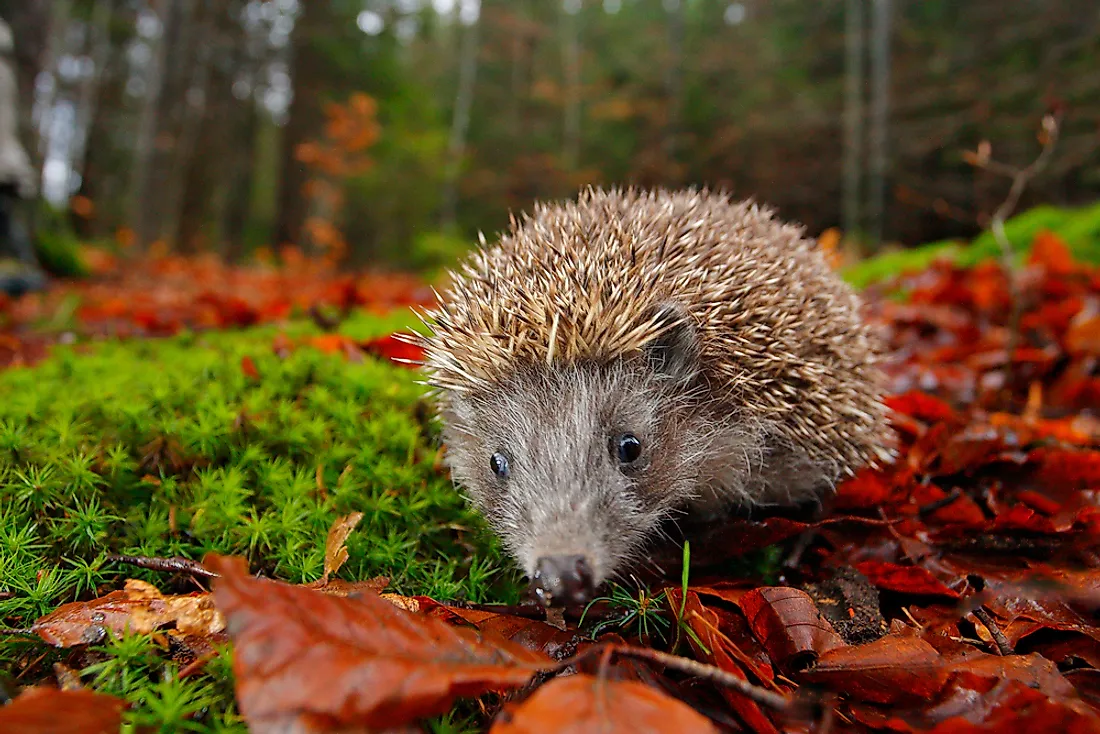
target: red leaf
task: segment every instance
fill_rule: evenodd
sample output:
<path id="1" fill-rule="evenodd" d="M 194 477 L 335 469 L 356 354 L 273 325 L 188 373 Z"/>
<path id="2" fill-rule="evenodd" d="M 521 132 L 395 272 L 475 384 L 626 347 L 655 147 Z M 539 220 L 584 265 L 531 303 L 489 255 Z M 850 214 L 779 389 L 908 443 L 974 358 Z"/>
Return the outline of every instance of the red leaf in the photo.
<path id="1" fill-rule="evenodd" d="M 1049 231 L 1041 231 L 1036 236 L 1028 259 L 1029 263 L 1043 266 L 1049 275 L 1065 275 L 1073 272 L 1076 268 L 1072 255 L 1062 239 Z"/>
<path id="2" fill-rule="evenodd" d="M 37 687 L 26 690 L 9 704 L 0 708 L 0 732 L 7 734 L 118 734 L 122 721 L 122 712 L 126 706 L 125 702 L 115 697 L 84 690 L 63 691 L 55 688 Z"/>
<path id="3" fill-rule="evenodd" d="M 752 660 L 749 655 L 739 648 L 729 636 L 723 633 L 718 615 L 716 611 L 703 606 L 697 594 L 689 590 L 687 600 L 684 606 L 684 618 L 703 646 L 699 646 L 694 638 L 689 637 L 689 642 L 697 656 L 742 679 L 747 679 L 746 669 L 752 672 L 759 681 L 771 683 L 775 677 L 769 663 Z M 773 734 L 778 731 L 775 726 L 756 703 L 733 691 L 721 689 L 722 695 L 748 728 L 759 734 Z M 669 588 L 667 594 L 670 608 L 678 615 L 683 598 L 681 589 Z"/>
<path id="4" fill-rule="evenodd" d="M 762 587 L 752 590 L 741 597 L 739 604 L 755 636 L 764 646 L 773 660 L 782 667 L 789 669 L 799 669 L 811 664 L 821 655 L 845 644 L 829 623 L 820 613 L 811 597 L 801 590 L 789 587 Z"/>
<path id="5" fill-rule="evenodd" d="M 581 674 L 554 679 L 540 688 L 528 699 L 517 706 L 507 708 L 490 730 L 492 734 L 579 734 L 589 732 L 639 734 L 678 734 L 692 732 L 702 734 L 718 731 L 709 720 L 685 704 L 660 692 L 654 688 L 639 682 L 609 680 Z"/>
<path id="6" fill-rule="evenodd" d="M 926 569 L 918 566 L 903 566 L 891 563 L 874 561 L 866 561 L 855 565 L 856 570 L 866 576 L 871 583 L 879 588 L 906 594 L 946 596 L 952 598 L 958 598 L 959 594 L 942 583 Z"/>
<path id="7" fill-rule="evenodd" d="M 446 712 L 457 698 L 517 688 L 526 684 L 534 673 L 553 664 L 549 657 L 505 640 L 487 640 L 468 628 L 455 628 L 439 620 L 410 614 L 368 591 L 355 598 L 345 598 L 248 576 L 240 560 L 211 556 L 203 564 L 221 574 L 214 591 L 216 602 L 226 617 L 235 646 L 234 662 L 239 706 L 253 730 L 289 730 L 295 727 L 316 731 L 360 727 L 379 728 L 396 727 L 416 719 Z"/>
<path id="8" fill-rule="evenodd" d="M 241 364 L 241 369 L 245 376 L 253 380 L 257 380 L 261 377 L 252 358 L 246 355 L 247 356 L 242 357 Z"/>
<path id="9" fill-rule="evenodd" d="M 927 423 L 947 422 L 956 419 L 956 411 L 944 401 L 922 392 L 911 391 L 901 395 L 889 396 L 885 402 L 889 408 Z"/>
<path id="10" fill-rule="evenodd" d="M 864 701 L 880 703 L 914 703 L 932 699 L 946 684 L 949 674 L 940 655 L 931 645 L 918 637 L 890 635 L 865 645 L 837 647 L 823 654 L 812 669 L 801 674 L 802 679 L 824 685 L 830 689 Z"/>
<path id="11" fill-rule="evenodd" d="M 394 335 L 388 335 L 383 337 L 366 342 L 361 345 L 365 351 L 390 360 L 402 365 L 415 367 L 423 361 L 424 357 L 423 349 L 417 345 L 406 342 Z"/>

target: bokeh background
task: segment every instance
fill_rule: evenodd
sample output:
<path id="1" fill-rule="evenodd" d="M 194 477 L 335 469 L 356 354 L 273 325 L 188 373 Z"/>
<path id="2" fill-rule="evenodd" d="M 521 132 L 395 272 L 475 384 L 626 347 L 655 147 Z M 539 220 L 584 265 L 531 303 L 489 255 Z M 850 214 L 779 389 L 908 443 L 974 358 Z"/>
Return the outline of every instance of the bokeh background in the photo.
<path id="1" fill-rule="evenodd" d="M 491 234 L 537 199 L 567 197 L 586 184 L 711 185 L 768 202 L 815 234 L 836 227 L 865 254 L 889 243 L 911 244 L 978 233 L 1005 196 L 1011 181 L 966 163 L 964 153 L 989 140 L 994 159 L 1021 166 L 1036 157 L 1038 121 L 1052 108 L 1062 112 L 1061 140 L 1048 168 L 1029 185 L 1020 208 L 1042 203 L 1069 205 L 1095 200 L 1100 189 L 1100 10 L 1095 0 L 213 0 L 0 0 L 0 14 L 14 29 L 24 142 L 42 178 L 33 220 L 38 232 L 64 230 L 82 241 L 109 241 L 134 251 L 212 252 L 235 260 L 291 244 L 310 254 L 325 252 L 352 264 L 405 269 L 435 267 L 469 245 L 479 229 Z"/>

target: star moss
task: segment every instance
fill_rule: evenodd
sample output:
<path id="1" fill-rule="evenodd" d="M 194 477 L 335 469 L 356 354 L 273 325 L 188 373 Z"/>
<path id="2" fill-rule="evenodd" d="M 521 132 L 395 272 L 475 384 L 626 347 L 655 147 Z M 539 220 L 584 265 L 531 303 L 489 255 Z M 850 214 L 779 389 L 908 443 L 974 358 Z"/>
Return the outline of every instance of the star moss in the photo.
<path id="1" fill-rule="evenodd" d="M 349 580 L 388 575 L 393 591 L 445 599 L 512 601 L 518 596 L 518 580 L 480 519 L 465 505 L 440 466 L 437 436 L 413 373 L 371 356 L 357 362 L 304 345 L 280 356 L 272 346 L 278 331 L 266 328 L 236 333 L 215 333 L 63 349 L 39 366 L 0 371 L 0 625 L 23 629 L 62 603 L 95 597 L 120 587 L 126 578 L 146 579 L 168 593 L 195 590 L 188 580 L 106 561 L 108 553 L 200 559 L 209 552 L 247 556 L 254 571 L 296 584 L 321 577 L 327 531 L 336 518 L 358 510 L 364 517 L 347 542 L 349 558 L 338 575 Z M 152 639 L 114 640 L 84 655 L 86 685 L 130 699 L 134 723 L 183 722 L 197 732 L 244 728 L 233 709 L 229 663 L 207 666 L 201 675 L 178 680 L 176 666 Z M 0 637 L 0 671 L 25 683 L 50 676 L 49 661 L 66 657 L 36 640 Z M 359 315 L 342 328 L 357 339 L 384 334 L 406 322 Z M 300 324 L 288 332 L 292 341 L 307 342 L 312 328 Z M 255 367 L 255 378 L 241 364 L 247 356 Z"/>

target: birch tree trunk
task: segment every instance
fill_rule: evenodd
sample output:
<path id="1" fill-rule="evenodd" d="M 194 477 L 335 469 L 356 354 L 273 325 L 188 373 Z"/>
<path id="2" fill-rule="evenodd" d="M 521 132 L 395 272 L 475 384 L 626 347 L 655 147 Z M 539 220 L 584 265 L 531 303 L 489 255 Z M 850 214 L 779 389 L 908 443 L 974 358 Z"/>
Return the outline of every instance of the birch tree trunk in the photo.
<path id="1" fill-rule="evenodd" d="M 872 72 L 870 144 L 870 170 L 868 220 L 871 240 L 878 246 L 882 243 L 885 231 L 886 174 L 888 167 L 888 135 L 890 68 L 891 0 L 874 0 L 872 8 L 871 44 L 871 68 Z"/>
<path id="2" fill-rule="evenodd" d="M 448 144 L 447 161 L 448 168 L 445 183 L 441 219 L 442 229 L 449 229 L 454 226 L 457 218 L 458 182 L 465 154 L 478 67 L 479 33 L 481 18 L 480 13 L 476 21 L 465 27 L 460 48 L 460 68 L 450 135 Z"/>

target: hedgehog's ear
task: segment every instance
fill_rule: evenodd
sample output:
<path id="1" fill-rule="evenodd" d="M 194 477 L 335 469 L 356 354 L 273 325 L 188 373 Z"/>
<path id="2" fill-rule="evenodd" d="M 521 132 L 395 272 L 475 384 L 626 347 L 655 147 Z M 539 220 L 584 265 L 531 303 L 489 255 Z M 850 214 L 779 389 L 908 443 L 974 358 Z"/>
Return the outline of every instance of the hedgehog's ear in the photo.
<path id="1" fill-rule="evenodd" d="M 656 306 L 652 318 L 661 326 L 661 333 L 644 346 L 643 351 L 651 367 L 657 374 L 679 380 L 689 380 L 698 372 L 699 346 L 695 325 L 691 316 L 683 306 L 672 302 L 665 302 Z"/>

